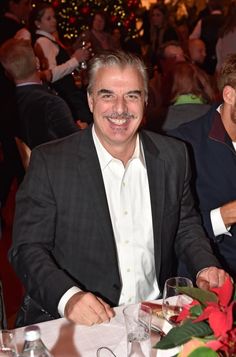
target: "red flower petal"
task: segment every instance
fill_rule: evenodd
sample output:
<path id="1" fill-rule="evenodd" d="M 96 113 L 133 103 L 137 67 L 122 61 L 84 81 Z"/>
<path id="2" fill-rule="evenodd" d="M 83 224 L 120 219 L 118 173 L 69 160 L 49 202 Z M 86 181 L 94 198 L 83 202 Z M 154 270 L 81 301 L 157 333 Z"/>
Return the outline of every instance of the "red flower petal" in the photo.
<path id="1" fill-rule="evenodd" d="M 223 344 L 218 340 L 211 340 L 213 341 L 206 342 L 206 346 L 214 350 L 215 351 L 219 350 L 222 346 Z"/>
<path id="2" fill-rule="evenodd" d="M 189 304 L 184 306 L 182 311 L 180 313 L 177 318 L 177 321 L 175 322 L 180 322 L 187 318 L 191 316 L 191 314 L 190 310 L 193 306 L 198 305 L 200 305 L 198 301 L 194 300 Z"/>
<path id="3" fill-rule="evenodd" d="M 218 311 L 219 309 L 219 307 L 215 308 L 217 307 L 211 306 L 207 306 L 199 317 L 192 322 L 198 322 L 208 319 L 211 313 L 215 311 Z"/>
<path id="4" fill-rule="evenodd" d="M 234 287 L 230 277 L 228 277 L 225 281 L 223 285 L 219 288 L 211 288 L 210 290 L 218 295 L 220 305 L 224 306 L 228 306 L 229 303 L 232 297 Z"/>
<path id="5" fill-rule="evenodd" d="M 229 329 L 227 321 L 227 314 L 219 310 L 218 311 L 214 310 L 209 316 L 209 324 L 213 331 L 215 336 L 217 337 L 224 336 Z M 232 327 L 231 325 L 230 328 Z"/>

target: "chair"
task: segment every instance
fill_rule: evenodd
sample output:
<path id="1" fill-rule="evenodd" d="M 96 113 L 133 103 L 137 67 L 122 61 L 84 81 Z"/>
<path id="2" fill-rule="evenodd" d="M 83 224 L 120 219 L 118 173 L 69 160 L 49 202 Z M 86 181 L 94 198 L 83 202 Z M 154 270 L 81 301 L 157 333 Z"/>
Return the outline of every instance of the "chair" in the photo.
<path id="1" fill-rule="evenodd" d="M 27 170 L 29 164 L 31 152 L 31 150 L 24 141 L 17 137 L 15 137 L 15 140 L 21 159 L 24 169 Z"/>

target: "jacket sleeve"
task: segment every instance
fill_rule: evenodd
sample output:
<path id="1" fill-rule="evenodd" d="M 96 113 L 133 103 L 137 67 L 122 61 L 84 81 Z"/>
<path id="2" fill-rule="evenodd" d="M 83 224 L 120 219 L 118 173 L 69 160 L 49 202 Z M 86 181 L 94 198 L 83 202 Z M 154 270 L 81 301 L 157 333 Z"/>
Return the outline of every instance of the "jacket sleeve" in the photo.
<path id="1" fill-rule="evenodd" d="M 58 303 L 62 295 L 70 288 L 77 285 L 75 281 L 63 270 L 59 267 L 53 257 L 57 207 L 43 154 L 42 154 L 38 148 L 32 151 L 32 158 L 24 180 L 17 194 L 15 220 L 13 230 L 13 241 L 9 256 L 11 262 L 17 274 L 20 278 L 27 292 L 33 300 L 54 317 L 59 317 L 57 309 Z"/>

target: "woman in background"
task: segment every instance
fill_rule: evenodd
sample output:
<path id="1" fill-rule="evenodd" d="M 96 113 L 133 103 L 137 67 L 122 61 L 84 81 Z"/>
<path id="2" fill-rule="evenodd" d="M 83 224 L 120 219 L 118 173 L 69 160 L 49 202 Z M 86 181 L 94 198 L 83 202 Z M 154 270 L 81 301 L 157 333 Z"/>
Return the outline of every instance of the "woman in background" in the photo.
<path id="1" fill-rule="evenodd" d="M 156 4 L 150 8 L 150 32 L 149 45 L 147 53 L 147 60 L 151 65 L 155 65 L 157 60 L 157 53 L 161 45 L 166 42 L 173 41 L 178 41 L 179 39 L 177 32 L 170 24 L 168 20 L 168 14 L 167 7 L 163 4 Z"/>
<path id="2" fill-rule="evenodd" d="M 168 109 L 167 115 L 161 130 L 165 132 L 176 128 L 182 124 L 191 121 L 204 115 L 210 109 L 211 105 L 210 105 L 214 100 L 214 92 L 210 84 L 209 77 L 205 72 L 195 65 L 188 62 L 182 62 L 176 64 L 173 74 L 173 83 L 171 93 L 171 104 Z"/>
<path id="3" fill-rule="evenodd" d="M 90 43 L 92 52 L 94 54 L 98 53 L 99 51 L 113 49 L 113 45 L 112 36 L 111 34 L 105 31 L 106 25 L 106 18 L 105 14 L 101 11 L 97 11 L 99 12 L 95 12 L 94 16 L 93 16 L 91 24 L 91 28 L 83 33 L 79 37 L 75 42 L 74 46 L 73 46 L 75 49 L 81 47 L 81 43 L 83 42 Z"/>
<path id="4" fill-rule="evenodd" d="M 74 79 L 72 73 L 79 65 L 79 63 L 88 59 L 90 57 L 88 48 L 75 50 L 71 58 L 53 34 L 57 32 L 57 22 L 53 8 L 48 4 L 43 3 L 36 6 L 32 11 L 30 17 L 30 26 L 32 34 L 32 39 L 35 52 L 40 61 L 41 70 L 51 69 L 51 86 L 67 103 L 71 110 L 75 121 L 90 123 L 92 120 L 92 116 L 89 110 L 87 102 L 86 94 L 75 85 Z"/>

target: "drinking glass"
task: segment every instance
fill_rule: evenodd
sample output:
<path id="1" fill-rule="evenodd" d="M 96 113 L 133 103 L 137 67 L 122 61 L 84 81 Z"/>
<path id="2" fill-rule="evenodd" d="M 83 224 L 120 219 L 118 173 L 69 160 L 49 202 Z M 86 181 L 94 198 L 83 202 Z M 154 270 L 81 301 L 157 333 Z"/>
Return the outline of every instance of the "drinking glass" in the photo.
<path id="1" fill-rule="evenodd" d="M 164 316 L 167 321 L 174 325 L 176 324 L 176 320 L 178 316 L 182 310 L 184 305 L 187 304 L 191 303 L 192 299 L 186 295 L 179 292 L 178 289 L 180 287 L 193 287 L 192 281 L 190 279 L 183 277 L 172 277 L 174 278 L 167 279 L 165 283 L 163 295 L 162 311 Z"/>
<path id="2" fill-rule="evenodd" d="M 80 39 L 80 48 L 85 49 L 87 44 L 87 42 L 86 37 L 87 37 L 85 33 L 82 33 Z M 87 63 L 84 59 L 83 61 L 79 62 L 79 70 L 86 70 L 87 68 Z"/>
<path id="3" fill-rule="evenodd" d="M 129 305 L 123 311 L 125 322 L 127 334 L 127 351 L 128 349 L 127 356 L 129 357 L 133 356 L 146 357 L 151 357 L 151 342 L 150 338 L 151 332 L 151 323 L 152 311 L 150 307 L 139 304 Z"/>
<path id="4" fill-rule="evenodd" d="M 1 330 L 0 333 L 0 357 L 16 357 L 17 355 L 17 350 L 14 332 L 9 330 Z"/>

